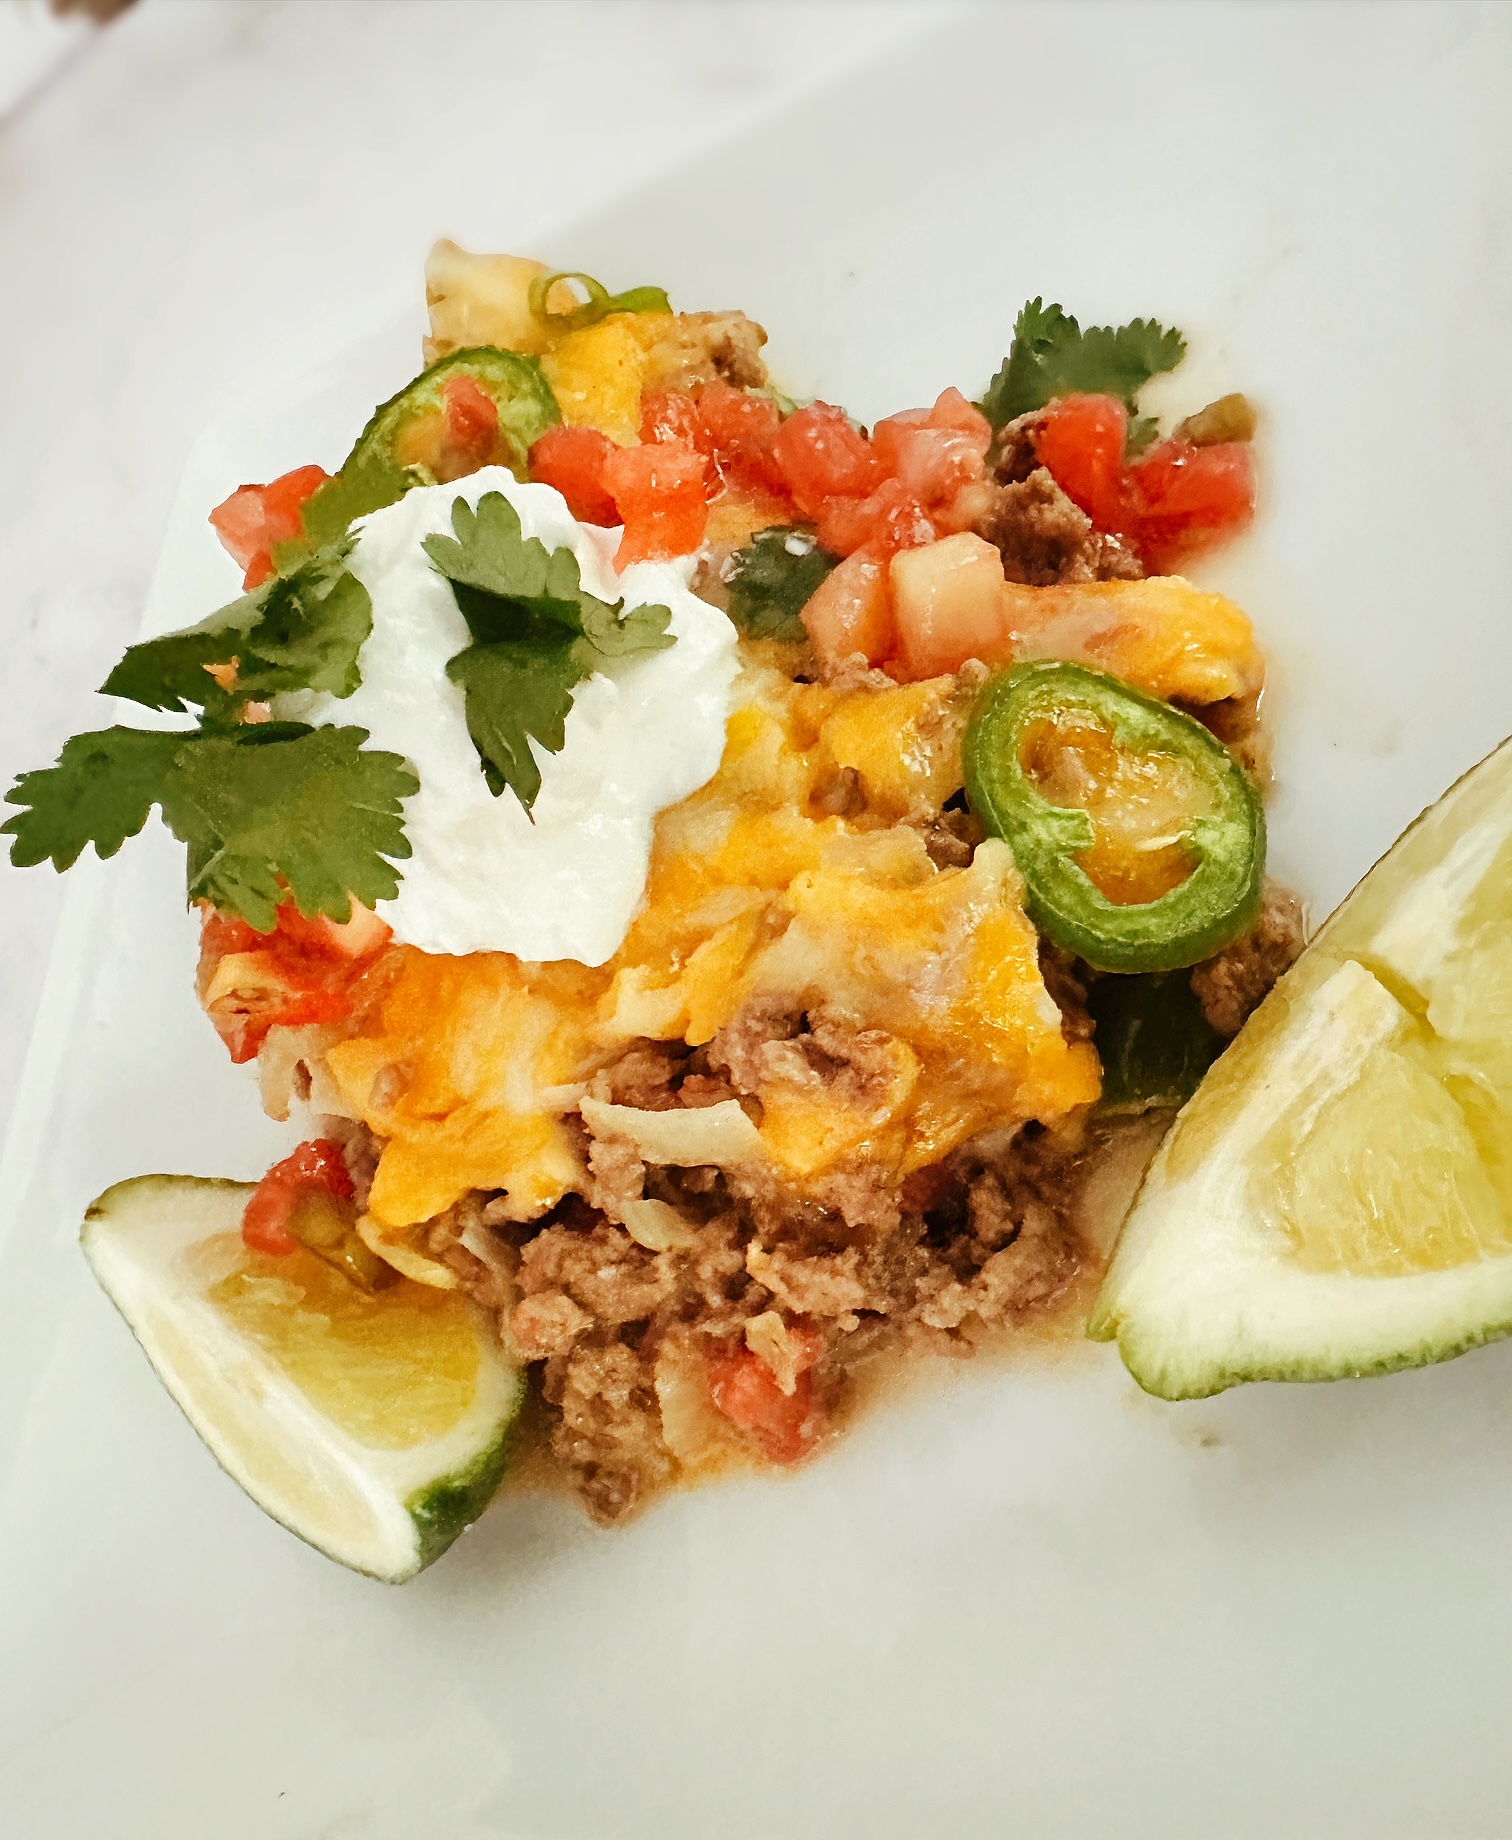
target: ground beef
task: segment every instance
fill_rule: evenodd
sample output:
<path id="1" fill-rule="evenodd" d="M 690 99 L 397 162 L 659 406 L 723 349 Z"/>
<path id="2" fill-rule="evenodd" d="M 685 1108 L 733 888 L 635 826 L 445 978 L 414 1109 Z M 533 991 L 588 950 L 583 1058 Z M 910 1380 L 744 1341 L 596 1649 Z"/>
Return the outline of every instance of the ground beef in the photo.
<path id="1" fill-rule="evenodd" d="M 1065 494 L 1046 468 L 1038 467 L 1024 479 L 999 483 L 985 500 L 973 526 L 978 534 L 998 546 L 1008 581 L 1036 586 L 1114 579 L 1137 579 L 1144 573 L 1137 556 L 1116 538 L 1096 531 L 1089 517 Z"/>
<path id="2" fill-rule="evenodd" d="M 511 1272 L 504 1304 L 491 1261 L 477 1261 L 477 1294 L 502 1310 L 506 1342 L 526 1362 L 541 1363 L 554 1451 L 596 1520 L 618 1520 L 677 1477 L 688 1454 L 689 1386 L 701 1396 L 704 1351 L 823 1344 L 814 1396 L 835 1405 L 853 1367 L 885 1345 L 966 1353 L 979 1327 L 1014 1323 L 1062 1297 L 1088 1256 L 1069 1220 L 1085 1149 L 1032 1126 L 979 1143 L 895 1186 L 873 1163 L 842 1164 L 800 1194 L 771 1170 L 647 1168 L 621 1144 L 588 1139 L 592 1196 L 570 1195 L 541 1222 L 489 1224 L 485 1198 L 470 1196 L 429 1228 L 428 1244 L 470 1257 L 461 1234 L 505 1248 Z M 694 1101 L 712 1090 L 749 1092 L 773 1075 L 842 1088 L 863 1106 L 890 1076 L 889 1038 L 825 1009 L 809 1015 L 754 1005 L 707 1050 L 694 1054 L 644 1042 L 606 1074 L 608 1090 L 675 1104 L 690 1084 Z M 612 1215 L 643 1195 L 677 1210 L 683 1241 L 656 1253 L 637 1243 Z M 710 1389 L 699 1408 L 732 1445 L 759 1457 L 761 1445 L 718 1412 Z M 685 1376 L 664 1436 L 661 1384 L 673 1370 Z"/>
<path id="3" fill-rule="evenodd" d="M 976 845 L 982 841 L 986 833 L 979 821 L 970 811 L 945 809 L 924 832 L 925 849 L 937 868 L 960 868 L 969 866 L 974 856 Z"/>
<path id="4" fill-rule="evenodd" d="M 518 1280 L 523 1305 L 538 1296 L 564 1294 L 601 1324 L 614 1326 L 648 1319 L 669 1296 L 675 1283 L 670 1254 L 652 1254 L 635 1242 L 627 1232 L 584 1207 L 572 1222 L 545 1227 L 522 1250 Z"/>
<path id="5" fill-rule="evenodd" d="M 327 1120 L 328 1133 L 340 1129 L 344 1160 L 353 1184 L 353 1196 L 358 1212 L 365 1212 L 382 1149 L 382 1143 L 366 1125 L 355 1121 Z"/>
<path id="6" fill-rule="evenodd" d="M 1229 698 L 1188 710 L 1225 744 L 1260 787 L 1266 787 L 1273 776 L 1269 738 L 1261 723 L 1259 714 L 1260 696 L 1258 692 L 1246 698 Z"/>
<path id="7" fill-rule="evenodd" d="M 767 368 L 759 353 L 768 339 L 765 330 L 741 312 L 684 315 L 685 323 L 698 328 L 713 369 L 722 380 L 737 387 L 757 389 L 764 387 L 768 379 Z"/>
<path id="8" fill-rule="evenodd" d="M 1088 967 L 1073 954 L 1042 937 L 1039 944 L 1039 967 L 1047 989 L 1061 1011 L 1063 1037 L 1070 1042 L 1089 1041 L 1094 1033 L 1094 1025 L 1087 1007 Z"/>
<path id="9" fill-rule="evenodd" d="M 668 1110 L 677 1107 L 677 1083 L 683 1073 L 688 1054 L 684 1044 L 644 1041 L 631 1045 L 617 1061 L 597 1074 L 592 1085 L 593 1096 L 607 1102 L 645 1110 Z"/>
<path id="10" fill-rule="evenodd" d="M 1274 883 L 1267 884 L 1259 916 L 1250 930 L 1221 953 L 1194 969 L 1191 982 L 1210 1025 L 1220 1035 L 1233 1036 L 1299 954 L 1305 943 L 1305 915 L 1298 897 Z"/>
<path id="11" fill-rule="evenodd" d="M 989 453 L 989 465 L 992 476 L 1000 484 L 1022 483 L 1038 468 L 1037 437 L 1045 419 L 1044 410 L 1036 410 L 1011 420 L 998 430 Z"/>
<path id="12" fill-rule="evenodd" d="M 605 1523 L 621 1518 L 674 1473 L 674 1461 L 662 1437 L 653 1366 L 646 1354 L 601 1329 L 578 1339 L 569 1351 L 547 1360 L 543 1385 L 544 1397 L 558 1410 L 551 1437 L 553 1451 L 577 1478 L 579 1490 L 593 1517 Z"/>
<path id="13" fill-rule="evenodd" d="M 1116 538 L 1097 532 L 1086 514 L 1070 499 L 1038 459 L 1036 441 L 1045 413 L 1036 410 L 1007 423 L 998 433 L 989 456 L 992 484 L 983 494 L 972 528 L 1000 549 L 1008 581 L 1038 586 L 1097 580 L 1141 578 L 1143 569 L 1136 554 Z"/>

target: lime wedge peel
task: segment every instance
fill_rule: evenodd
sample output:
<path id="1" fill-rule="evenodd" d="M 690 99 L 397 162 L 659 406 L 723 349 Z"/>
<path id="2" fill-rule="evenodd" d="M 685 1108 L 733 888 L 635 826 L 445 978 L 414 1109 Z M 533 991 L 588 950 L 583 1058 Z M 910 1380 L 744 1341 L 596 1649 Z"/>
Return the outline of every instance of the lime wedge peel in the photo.
<path id="1" fill-rule="evenodd" d="M 1512 742 L 1507 742 L 1420 817 L 1342 905 L 1206 1078 L 1157 1153 L 1123 1231 L 1088 1327 L 1095 1339 L 1115 1340 L 1132 1375 L 1149 1392 L 1172 1399 L 1208 1396 L 1245 1380 L 1318 1380 L 1372 1374 L 1446 1359 L 1512 1331 L 1512 1191 L 1495 1146 L 1512 1131 Z M 1494 1064 L 1487 1043 L 1508 1042 L 1508 1065 Z"/>
<path id="2" fill-rule="evenodd" d="M 438 1351 L 470 1375 L 453 1410 L 418 1426 L 397 1398 L 393 1427 L 375 1438 L 358 1438 L 292 1376 L 289 1365 L 217 1307 L 206 1279 L 206 1252 L 232 1244 L 251 1186 L 227 1181 L 149 1175 L 115 1185 L 89 1207 L 80 1238 L 90 1264 L 162 1380 L 220 1464 L 266 1512 L 337 1562 L 387 1582 L 403 1582 L 435 1560 L 486 1507 L 508 1467 L 510 1434 L 524 1399 L 524 1377 L 505 1357 L 487 1315 L 455 1293 L 432 1292 L 387 1357 L 420 1374 Z M 338 1345 L 323 1384 L 340 1386 L 343 1354 Z M 385 1408 L 362 1400 L 359 1423 Z M 381 1293 L 375 1308 L 382 1308 L 404 1288 Z"/>

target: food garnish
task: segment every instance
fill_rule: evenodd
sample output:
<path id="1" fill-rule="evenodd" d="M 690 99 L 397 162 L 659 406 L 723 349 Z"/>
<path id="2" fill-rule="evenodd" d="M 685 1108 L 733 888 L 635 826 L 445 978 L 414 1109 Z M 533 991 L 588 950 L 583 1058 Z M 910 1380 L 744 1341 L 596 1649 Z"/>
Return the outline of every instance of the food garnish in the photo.
<path id="1" fill-rule="evenodd" d="M 196 729 L 150 732 L 120 726 L 71 738 L 54 767 L 21 775 L 9 797 L 24 808 L 0 827 L 15 838 L 11 860 L 23 866 L 50 860 L 58 870 L 69 867 L 89 844 L 107 858 L 141 830 L 153 806 L 188 850 L 188 900 L 207 901 L 268 933 L 280 902 L 292 897 L 306 915 L 350 919 L 353 899 L 368 906 L 397 892 L 395 861 L 411 854 L 399 813 L 418 783 L 401 756 L 365 747 L 367 730 L 245 718 L 250 707 L 280 691 L 315 688 L 344 699 L 361 681 L 356 659 L 372 617 L 368 593 L 346 569 L 343 548 L 328 548 L 287 578 L 276 576 L 197 627 L 131 647 L 101 689 L 162 711 L 202 710 Z"/>
<path id="2" fill-rule="evenodd" d="M 1212 955 L 1249 926 L 1259 908 L 1265 860 L 1264 815 L 1257 788 L 1231 753 L 1197 720 L 1113 677 L 1064 661 L 1021 665 L 994 678 L 982 692 L 963 741 L 964 772 L 972 808 L 991 833 L 1009 841 L 1026 885 L 1026 908 L 1042 932 L 1098 970 L 1124 974 L 1186 968 Z"/>
<path id="3" fill-rule="evenodd" d="M 561 751 L 575 687 L 616 660 L 672 646 L 668 607 L 644 604 L 625 613 L 623 600 L 611 605 L 582 589 L 577 558 L 566 547 L 548 551 L 539 538 L 523 539 L 518 513 L 501 493 L 488 493 L 474 510 L 458 497 L 451 512 L 455 537 L 429 536 L 423 546 L 439 572 L 448 578 L 473 642 L 449 661 L 446 673 L 464 689 L 468 725 L 491 790 L 498 796 L 508 785 L 528 813 L 540 792 L 541 772 L 528 744 L 532 737 L 553 754 Z"/>
<path id="4" fill-rule="evenodd" d="M 1189 977 L 1174 971 L 1099 978 L 1091 983 L 1086 998 L 1102 1068 L 1101 1112 L 1116 1113 L 1178 1107 L 1191 1097 L 1225 1042 L 1208 1020 Z"/>
<path id="5" fill-rule="evenodd" d="M 603 284 L 590 275 L 577 271 L 554 271 L 536 276 L 530 283 L 528 300 L 531 312 L 554 330 L 575 331 L 595 324 L 612 313 L 671 313 L 670 303 L 665 290 L 654 286 L 639 286 L 611 295 Z M 559 283 L 570 294 L 574 284 L 582 289 L 584 298 L 571 308 L 555 309 L 549 303 Z"/>
<path id="6" fill-rule="evenodd" d="M 1055 302 L 1048 306 L 1038 297 L 1025 305 L 1017 318 L 1011 350 L 981 400 L 981 408 L 995 428 L 1063 396 L 1100 394 L 1115 397 L 1132 414 L 1141 388 L 1155 375 L 1175 369 L 1186 352 L 1183 333 L 1152 320 L 1136 319 L 1120 327 L 1090 327 L 1083 331 L 1076 319 Z"/>
<path id="7" fill-rule="evenodd" d="M 1126 1225 L 1089 1330 L 1114 1341 L 1139 1385 L 1167 1399 L 1202 1397 L 1247 1380 L 1330 1380 L 1437 1362 L 1512 1331 L 1512 1053 L 1512 985 L 1508 914 L 1512 907 L 1512 743 L 1504 744 L 1417 821 L 1342 905 L 1203 1083 L 1161 1148 Z"/>
<path id="8" fill-rule="evenodd" d="M 802 641 L 807 635 L 802 612 L 840 558 L 821 548 L 812 532 L 790 524 L 761 531 L 731 557 L 724 571 L 731 616 L 748 637 Z"/>

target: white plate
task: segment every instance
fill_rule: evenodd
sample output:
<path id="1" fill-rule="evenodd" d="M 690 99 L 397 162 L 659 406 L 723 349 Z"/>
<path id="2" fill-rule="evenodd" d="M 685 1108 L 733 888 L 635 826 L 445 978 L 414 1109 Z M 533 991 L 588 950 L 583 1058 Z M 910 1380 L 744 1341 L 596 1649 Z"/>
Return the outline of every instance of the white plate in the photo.
<path id="1" fill-rule="evenodd" d="M 562 1504 L 506 1495 L 439 1568 L 398 1592 L 341 1572 L 261 1517 L 220 1473 L 168 1402 L 74 1249 L 88 1196 L 140 1169 L 257 1174 L 285 1142 L 193 1009 L 179 851 L 157 831 L 76 876 L 0 1195 L 0 1830 L 31 1840 L 361 1836 L 392 1840 L 1048 1836 L 1503 1835 L 1508 1804 L 1512 1346 L 1423 1373 L 1325 1388 L 1252 1388 L 1188 1408 L 1147 1402 L 1105 1350 L 1011 1372 L 982 1365 L 865 1423 L 833 1454 L 786 1482 L 741 1483 L 663 1502 L 625 1531 L 599 1535 Z M 743 304 L 766 323 L 787 381 L 872 413 L 986 382 L 1026 295 L 1042 293 L 1095 320 L 1153 312 L 1188 329 L 1195 355 L 1170 389 L 1185 405 L 1242 384 L 1265 406 L 1266 507 L 1259 533 L 1209 574 L 1246 600 L 1277 663 L 1277 863 L 1326 910 L 1424 803 L 1512 728 L 1505 522 L 1512 494 L 1508 29 L 1494 9 L 1076 8 L 982 16 L 848 80 L 540 252 L 618 282 L 664 281 L 682 304 Z M 235 585 L 202 520 L 230 484 L 341 453 L 368 407 L 410 371 L 417 323 L 332 360 L 308 386 L 261 389 L 209 431 L 185 477 L 150 618 L 195 618 Z"/>

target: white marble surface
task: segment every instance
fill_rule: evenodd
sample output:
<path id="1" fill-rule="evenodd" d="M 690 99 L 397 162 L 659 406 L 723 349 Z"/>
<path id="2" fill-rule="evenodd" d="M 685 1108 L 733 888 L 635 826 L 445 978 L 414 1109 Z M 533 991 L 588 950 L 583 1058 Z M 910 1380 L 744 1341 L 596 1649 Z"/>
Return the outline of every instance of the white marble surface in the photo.
<path id="1" fill-rule="evenodd" d="M 142 0 L 0 123 L 0 600 L 5 717 L 0 726 L 0 775 L 50 763 L 67 734 L 111 719 L 92 692 L 134 631 L 178 474 L 195 436 L 236 376 L 280 353 L 311 354 L 379 321 L 417 294 L 425 248 L 441 232 L 478 247 L 535 250 L 559 227 L 940 17 L 941 6 L 728 0 Z M 0 1120 L 11 1112 L 64 884 L 48 867 L 17 871 L 0 858 Z"/>

